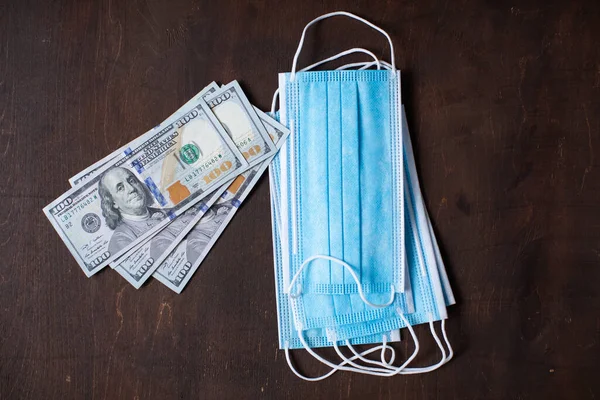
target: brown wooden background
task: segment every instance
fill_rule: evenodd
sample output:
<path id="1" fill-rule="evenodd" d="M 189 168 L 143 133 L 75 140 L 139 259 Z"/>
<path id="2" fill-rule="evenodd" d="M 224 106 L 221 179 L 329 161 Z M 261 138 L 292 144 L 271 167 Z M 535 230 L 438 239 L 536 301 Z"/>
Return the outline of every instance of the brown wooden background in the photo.
<path id="1" fill-rule="evenodd" d="M 491 1 L 461 0 L 270 2 L 263 1 L 123 0 L 3 0 L 0 5 L 0 190 L 3 206 L 0 215 L 0 399 L 242 399 L 323 398 L 600 399 L 600 4 L 596 1 Z M 110 269 L 87 280 L 40 210 L 68 188 L 67 178 L 157 124 L 210 81 L 239 80 L 255 104 L 268 109 L 279 71 L 288 71 L 303 26 L 318 14 L 341 9 L 355 12 L 382 26 L 393 37 L 399 67 L 403 70 L 403 94 L 425 195 L 459 302 L 451 308 L 448 330 L 458 356 L 449 364 L 432 374 L 386 379 L 339 372 L 324 383 L 306 383 L 293 376 L 278 348 L 267 177 L 263 178 L 181 296 L 154 281 L 137 291 Z M 338 18 L 319 25 L 308 36 L 302 66 L 353 46 L 363 46 L 388 59 L 388 47 L 382 38 L 356 22 Z M 425 327 L 417 330 L 423 342 L 420 364 L 435 363 L 438 355 Z M 306 373 L 315 374 L 326 370 L 298 351 L 294 357 Z"/>

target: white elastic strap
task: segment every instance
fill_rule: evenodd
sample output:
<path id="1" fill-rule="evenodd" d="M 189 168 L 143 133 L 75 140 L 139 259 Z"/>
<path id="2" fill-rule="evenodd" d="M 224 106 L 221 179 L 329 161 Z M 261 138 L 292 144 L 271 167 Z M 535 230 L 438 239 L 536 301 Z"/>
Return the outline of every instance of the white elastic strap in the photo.
<path id="1" fill-rule="evenodd" d="M 320 356 L 309 347 L 304 338 L 304 334 L 300 329 L 297 333 L 302 344 L 305 350 L 315 358 L 319 361 L 335 370 L 349 371 L 354 372 L 377 376 L 382 376 L 382 374 L 378 372 L 374 372 L 360 368 L 349 367 L 341 366 L 345 363 L 343 362 L 339 364 L 334 364 Z M 369 350 L 379 350 L 379 347 L 375 347 Z"/>
<path id="2" fill-rule="evenodd" d="M 332 368 L 346 371 L 350 371 L 370 375 L 387 377 L 395 375 L 401 372 L 416 356 L 419 350 L 419 344 L 415 333 L 410 324 L 400 312 L 400 316 L 403 320 L 408 328 L 415 343 L 415 350 L 409 359 L 404 364 L 397 368 L 390 370 L 381 370 L 357 365 L 351 361 L 356 357 L 356 355 L 351 359 L 346 358 L 342 353 L 338 351 L 338 355 L 343 359 L 343 362 L 339 364 L 334 364 L 315 353 L 308 345 L 304 339 L 303 333 L 300 329 L 297 333 L 303 346 L 313 357 Z M 343 367 L 347 363 L 352 365 L 355 367 Z M 374 347 L 373 349 L 379 349 L 379 347 Z"/>
<path id="3" fill-rule="evenodd" d="M 319 381 L 327 378 L 332 375 L 343 367 L 346 363 L 344 361 L 327 373 L 321 376 L 317 377 L 307 377 L 301 374 L 297 371 L 293 365 L 289 352 L 289 347 L 287 343 L 284 349 L 285 354 L 288 365 L 294 374 L 300 378 L 307 381 Z M 380 345 L 369 349 L 351 358 L 352 361 L 360 357 L 364 358 L 365 356 L 380 350 L 384 351 L 384 346 Z M 393 356 L 390 362 L 393 362 L 395 356 L 395 352 L 393 348 L 389 346 L 387 346 L 392 352 Z"/>
<path id="4" fill-rule="evenodd" d="M 385 308 L 393 303 L 395 296 L 395 286 L 391 284 L 391 296 L 387 303 L 381 304 L 375 304 L 366 299 L 366 297 L 363 291 L 362 285 L 356 273 L 351 266 L 342 260 L 328 255 L 316 255 L 306 259 L 296 273 L 290 283 L 288 289 L 289 297 L 296 298 L 300 296 L 302 292 L 301 285 L 299 291 L 293 294 L 292 289 L 302 272 L 311 262 L 317 259 L 324 259 L 342 265 L 350 273 L 357 285 L 360 298 L 368 305 L 375 308 Z"/>
<path id="5" fill-rule="evenodd" d="M 363 362 L 384 367 L 389 369 L 393 368 L 392 364 L 394 363 L 395 355 L 395 350 L 393 356 L 394 357 L 390 357 L 390 361 L 386 361 L 384 353 L 386 349 L 382 347 L 381 358 L 381 362 L 374 360 L 367 359 L 360 356 L 354 348 L 350 342 L 350 340 L 346 340 L 346 346 L 350 349 L 354 356 L 358 357 Z M 387 338 L 385 334 L 384 337 L 383 344 L 387 344 Z M 387 346 L 391 349 L 394 350 L 392 346 Z"/>
<path id="6" fill-rule="evenodd" d="M 276 111 L 276 105 L 279 95 L 279 88 L 277 88 L 273 96 L 271 108 L 271 113 L 274 117 L 274 115 Z"/>
<path id="7" fill-rule="evenodd" d="M 402 319 L 408 329 L 415 344 L 415 348 L 413 352 L 409 358 L 399 367 L 395 367 L 389 363 L 382 357 L 382 361 L 381 363 L 370 360 L 372 364 L 380 365 L 380 366 L 386 369 L 379 370 L 378 376 L 387 377 L 402 373 L 418 354 L 420 347 L 419 342 L 412 326 L 404 316 L 404 315 L 398 308 L 397 312 Z M 357 355 L 355 350 L 347 340 L 347 345 L 355 355 Z M 375 368 L 362 367 L 363 370 L 372 371 L 370 370 L 375 370 Z M 349 361 L 338 352 L 338 355 L 345 361 L 343 362 Z M 362 366 L 357 366 L 360 368 Z"/>
<path id="8" fill-rule="evenodd" d="M 377 368 L 360 365 L 355 363 L 350 359 L 349 359 L 342 353 L 337 344 L 334 340 L 333 345 L 333 346 L 335 350 L 338 355 L 343 361 L 345 363 L 347 363 L 352 366 L 358 369 L 368 371 L 375 372 L 383 374 L 384 373 L 389 372 L 389 369 L 381 368 Z M 372 361 L 365 358 L 361 357 L 361 361 L 363 360 L 362 359 L 370 361 Z"/>
<path id="9" fill-rule="evenodd" d="M 387 335 L 384 334 L 382 338 L 382 344 L 377 347 L 381 347 L 381 356 L 382 364 L 377 361 L 368 359 L 357 353 L 352 347 L 353 357 L 349 359 L 342 353 L 338 346 L 337 341 L 333 341 L 333 345 L 335 350 L 338 355 L 343 361 L 343 363 L 347 363 L 357 368 L 377 372 L 385 373 L 390 372 L 388 368 L 383 365 L 386 364 L 393 364 L 395 357 L 395 351 L 392 347 L 387 345 Z M 384 368 L 372 368 L 354 363 L 353 360 L 356 358 L 364 363 L 377 365 Z M 385 359 L 385 353 L 388 348 L 391 352 L 391 357 L 388 363 Z M 350 341 L 346 339 L 346 343 L 350 344 Z"/>
<path id="10" fill-rule="evenodd" d="M 293 61 L 290 79 L 292 81 L 295 79 L 297 64 L 304 42 L 306 33 L 309 27 L 319 21 L 335 16 L 346 16 L 364 23 L 370 27 L 376 30 L 386 37 L 390 46 L 390 58 L 393 70 L 395 70 L 395 61 L 393 44 L 389 34 L 379 27 L 368 21 L 354 14 L 343 11 L 339 11 L 322 15 L 309 22 L 303 30 L 299 44 L 293 59 Z"/>
<path id="11" fill-rule="evenodd" d="M 446 363 L 452 359 L 454 354 L 453 349 L 448 339 L 445 327 L 446 319 L 443 319 L 441 324 L 442 328 L 442 332 L 444 339 L 449 351 L 448 357 L 446 359 L 445 363 Z"/>
<path id="12" fill-rule="evenodd" d="M 381 366 L 384 366 L 393 364 L 396 356 L 394 347 L 387 346 L 387 336 L 384 334 L 383 339 L 381 353 L 381 358 L 382 362 L 365 358 L 361 354 L 356 351 L 350 342 L 350 340 L 346 340 L 346 346 L 350 349 L 354 356 L 350 359 L 358 358 L 361 361 L 365 363 Z M 392 354 L 389 361 L 385 361 L 385 350 L 390 349 Z"/>
<path id="13" fill-rule="evenodd" d="M 453 349 L 448 339 L 445 327 L 446 320 L 444 318 L 441 322 L 441 327 L 445 343 L 449 351 L 448 355 L 447 355 L 439 338 L 435 331 L 433 319 L 431 316 L 429 323 L 430 329 L 433 337 L 442 353 L 442 359 L 437 363 L 431 366 L 425 367 L 403 368 L 396 372 L 402 375 L 416 374 L 430 372 L 440 367 L 450 361 L 453 357 Z M 394 368 L 391 362 L 387 362 L 383 356 L 381 363 L 365 359 L 363 360 L 349 342 L 347 340 L 347 345 L 355 356 L 353 357 L 358 357 L 361 361 L 365 361 L 376 365 L 391 369 Z M 418 342 L 414 336 L 413 338 L 417 346 L 411 358 L 405 362 L 404 367 L 415 357 L 418 350 Z M 406 322 L 408 327 L 412 335 L 414 332 L 411 326 Z M 401 316 L 403 315 L 398 311 Z"/>
<path id="14" fill-rule="evenodd" d="M 369 62 L 358 62 L 346 64 L 335 69 L 338 70 L 343 70 L 358 67 L 360 67 L 359 70 L 364 70 L 376 65 L 376 63 L 371 61 Z M 387 61 L 379 60 L 380 65 L 384 67 L 385 69 L 390 70 L 392 69 L 392 65 L 386 62 Z"/>
<path id="15" fill-rule="evenodd" d="M 380 358 L 382 360 L 382 364 L 389 363 L 387 364 L 393 364 L 395 359 L 395 350 L 392 346 L 387 346 L 387 342 L 388 338 L 386 333 L 385 335 L 384 333 L 382 343 L 383 346 L 381 351 Z M 387 348 L 391 349 L 391 353 L 390 361 L 388 362 L 386 361 L 385 357 Z M 364 363 L 365 362 L 369 363 L 378 364 L 377 361 L 365 359 Z M 347 343 L 349 343 L 349 340 L 346 340 Z"/>
<path id="16" fill-rule="evenodd" d="M 423 373 L 430 372 L 437 369 L 446 363 L 450 359 L 447 358 L 445 350 L 435 330 L 432 316 L 430 316 L 429 324 L 432 335 L 438 346 L 442 354 L 441 360 L 437 363 L 433 365 L 427 367 L 423 367 L 407 368 L 399 373 L 404 375 L 417 374 Z"/>
<path id="17" fill-rule="evenodd" d="M 377 66 L 377 70 L 381 69 L 381 65 L 379 59 L 370 51 L 363 48 L 352 48 L 325 59 L 317 62 L 298 71 L 303 72 L 308 71 L 319 66 L 328 62 L 333 61 L 347 55 L 355 53 L 363 53 L 368 55 L 372 57 L 374 61 L 373 61 Z"/>

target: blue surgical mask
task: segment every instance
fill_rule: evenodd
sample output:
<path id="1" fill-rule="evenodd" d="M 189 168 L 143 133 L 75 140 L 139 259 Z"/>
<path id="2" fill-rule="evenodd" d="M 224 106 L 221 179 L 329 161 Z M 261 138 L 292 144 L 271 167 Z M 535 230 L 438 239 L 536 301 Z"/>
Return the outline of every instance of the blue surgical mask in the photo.
<path id="1" fill-rule="evenodd" d="M 291 73 L 280 75 L 280 91 L 282 98 L 282 122 L 291 126 L 292 136 L 278 158 L 281 187 L 278 196 L 281 210 L 282 244 L 284 279 L 294 291 L 290 295 L 296 329 L 307 330 L 323 328 L 335 329 L 339 326 L 353 324 L 352 332 L 362 331 L 366 336 L 376 325 L 367 322 L 390 319 L 399 310 L 410 312 L 412 307 L 403 296 L 395 295 L 404 291 L 403 244 L 402 138 L 400 130 L 400 77 L 398 71 L 353 71 L 303 72 L 296 74 L 294 66 Z M 322 171 L 326 171 L 326 180 L 321 179 Z M 297 277 L 305 266 L 305 274 Z"/>
<path id="2" fill-rule="evenodd" d="M 319 291 L 327 293 L 344 291 L 360 284 L 365 291 L 380 292 L 382 285 L 390 294 L 403 292 L 403 258 L 402 234 L 403 230 L 402 189 L 402 140 L 400 125 L 399 73 L 390 71 L 370 71 L 333 71 L 280 74 L 281 111 L 282 123 L 290 125 L 292 133 L 288 142 L 289 150 L 284 171 L 288 173 L 289 189 L 281 200 L 287 203 L 288 218 L 283 214 L 284 225 L 288 226 L 290 253 L 289 267 L 291 276 L 298 271 L 306 259 L 316 255 L 327 255 L 343 261 L 352 267 L 361 282 L 357 282 L 347 269 L 324 260 L 315 260 L 304 272 L 298 283 L 304 293 Z"/>
<path id="3" fill-rule="evenodd" d="M 391 71 L 330 71 L 315 73 L 294 73 L 304 34 L 290 74 L 280 74 L 280 92 L 282 96 L 281 120 L 292 130 L 290 140 L 271 170 L 280 173 L 272 187 L 274 207 L 274 236 L 278 230 L 281 236 L 276 239 L 276 276 L 278 289 L 287 287 L 287 293 L 278 292 L 278 314 L 280 318 L 280 343 L 291 349 L 289 338 L 294 339 L 315 356 L 309 348 L 333 343 L 337 350 L 338 340 L 351 346 L 353 340 L 375 339 L 382 332 L 393 332 L 399 327 L 407 326 L 415 339 L 411 325 L 428 322 L 446 360 L 445 353 L 433 328 L 433 321 L 447 317 L 438 268 L 442 268 L 438 250 L 434 245 L 433 232 L 419 191 L 411 191 L 412 182 L 403 189 L 404 173 L 410 183 L 412 171 L 403 171 L 402 146 L 399 74 L 392 65 Z M 405 287 L 414 288 L 415 312 L 407 313 L 407 298 L 399 295 Z M 370 246 L 361 245 L 378 236 L 394 238 L 389 242 L 384 239 L 376 242 L 383 250 L 379 253 Z M 362 223 L 366 220 L 371 228 L 377 220 L 370 217 L 382 217 L 381 230 L 363 232 Z M 399 373 L 418 352 L 418 347 L 404 366 L 394 369 L 382 361 L 387 374 Z M 408 258 L 408 279 L 404 280 L 404 257 Z M 406 369 L 406 373 L 424 372 L 430 368 Z M 318 358 L 335 369 L 352 369 L 333 365 Z M 406 231 L 404 227 L 405 211 L 407 216 Z M 405 140 L 409 134 L 405 126 Z M 382 179 L 380 171 L 387 172 Z M 451 293 L 446 302 L 452 302 Z M 367 368 L 373 374 L 381 373 Z M 379 194 L 383 200 L 372 195 Z M 347 13 L 332 13 L 353 16 Z"/>
<path id="4" fill-rule="evenodd" d="M 404 298 L 395 294 L 404 290 L 403 250 L 402 167 L 402 142 L 399 118 L 400 114 L 399 73 L 395 71 L 339 71 L 294 73 L 280 74 L 280 91 L 282 98 L 282 122 L 290 126 L 292 133 L 287 147 L 281 154 L 281 181 L 284 186 L 280 198 L 282 214 L 282 232 L 289 234 L 281 241 L 285 248 L 284 269 L 289 269 L 291 300 L 296 328 L 301 330 L 327 328 L 359 323 L 366 327 L 375 327 L 365 322 L 390 318 L 398 309 L 409 311 Z M 292 284 L 297 279 L 297 288 Z"/>

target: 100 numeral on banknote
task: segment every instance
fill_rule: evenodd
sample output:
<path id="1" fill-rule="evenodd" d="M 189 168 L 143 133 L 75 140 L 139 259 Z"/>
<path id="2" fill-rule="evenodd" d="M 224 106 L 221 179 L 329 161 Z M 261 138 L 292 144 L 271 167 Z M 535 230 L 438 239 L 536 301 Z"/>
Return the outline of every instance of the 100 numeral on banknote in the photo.
<path id="1" fill-rule="evenodd" d="M 126 149 L 122 157 L 111 161 L 99 171 L 98 175 L 81 185 L 72 189 L 44 208 L 44 212 L 87 276 L 91 276 L 119 256 L 164 226 L 226 181 L 234 177 L 246 168 L 248 164 L 204 101 L 190 106 L 190 110 L 134 148 Z"/>

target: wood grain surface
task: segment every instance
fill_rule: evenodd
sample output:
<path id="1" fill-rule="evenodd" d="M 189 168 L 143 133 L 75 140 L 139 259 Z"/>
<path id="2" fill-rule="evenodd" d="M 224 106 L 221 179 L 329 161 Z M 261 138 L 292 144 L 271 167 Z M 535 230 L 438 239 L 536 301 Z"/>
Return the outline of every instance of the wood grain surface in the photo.
<path id="1" fill-rule="evenodd" d="M 600 4 L 596 1 L 493 1 L 459 0 L 272 2 L 261 1 L 125 0 L 5 0 L 0 3 L 0 187 L 3 207 L 0 213 L 0 399 L 366 399 L 600 399 Z M 283 352 L 278 350 L 269 203 L 268 176 L 261 180 L 181 296 L 154 281 L 137 290 L 110 269 L 87 279 L 40 210 L 68 188 L 67 178 L 160 122 L 209 82 L 238 79 L 255 105 L 268 109 L 279 71 L 288 71 L 303 27 L 312 18 L 337 9 L 358 13 L 387 30 L 395 43 L 397 64 L 403 71 L 403 92 L 422 185 L 458 302 L 449 312 L 448 330 L 457 357 L 438 371 L 424 375 L 381 378 L 340 372 L 323 383 L 303 383 L 288 370 Z M 310 30 L 300 66 L 352 47 L 363 46 L 388 60 L 390 50 L 382 37 L 356 22 L 338 17 Z M 418 327 L 423 347 L 416 364 L 434 363 L 440 357 L 426 327 Z M 299 350 L 293 354 L 305 374 L 322 373 L 327 370 Z M 413 348 L 406 342 L 397 347 L 401 357 Z M 342 61 L 365 60 L 359 55 Z"/>

